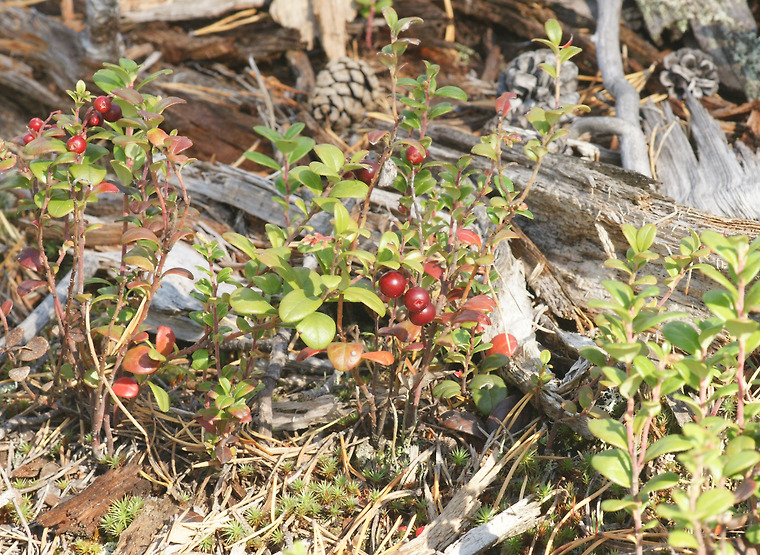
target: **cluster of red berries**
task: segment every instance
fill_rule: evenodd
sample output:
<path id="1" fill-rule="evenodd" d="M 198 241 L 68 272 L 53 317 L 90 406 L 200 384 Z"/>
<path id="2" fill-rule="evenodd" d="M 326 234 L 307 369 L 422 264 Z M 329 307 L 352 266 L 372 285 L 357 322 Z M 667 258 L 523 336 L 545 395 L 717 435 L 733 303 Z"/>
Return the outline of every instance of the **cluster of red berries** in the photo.
<path id="1" fill-rule="evenodd" d="M 122 118 L 122 111 L 121 107 L 107 96 L 98 96 L 93 103 L 93 107 L 86 113 L 84 121 L 84 127 L 94 127 L 102 125 L 103 121 L 115 122 Z M 36 117 L 30 120 L 28 124 L 29 132 L 23 136 L 22 140 L 24 145 L 26 145 L 35 139 L 39 137 L 46 123 L 41 119 Z M 66 144 L 67 150 L 77 154 L 81 154 L 86 150 L 87 142 L 84 135 L 76 135 L 69 138 Z"/>
<path id="2" fill-rule="evenodd" d="M 415 286 L 406 290 L 408 282 L 407 278 L 399 271 L 394 270 L 386 273 L 379 279 L 378 283 L 380 291 L 383 295 L 394 299 L 403 296 L 404 305 L 409 312 L 409 319 L 414 325 L 423 326 L 433 321 L 436 315 L 436 311 L 435 306 L 431 303 L 429 292 L 425 289 L 419 286 Z"/>

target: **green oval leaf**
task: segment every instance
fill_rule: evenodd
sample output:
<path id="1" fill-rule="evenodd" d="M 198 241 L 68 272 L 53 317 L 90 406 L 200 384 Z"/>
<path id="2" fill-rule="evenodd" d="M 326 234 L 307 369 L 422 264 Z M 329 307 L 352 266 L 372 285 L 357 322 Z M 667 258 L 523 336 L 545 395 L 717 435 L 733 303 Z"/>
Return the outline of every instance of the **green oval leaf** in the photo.
<path id="1" fill-rule="evenodd" d="M 656 475 L 649 479 L 645 485 L 641 488 L 641 493 L 646 494 L 659 490 L 668 489 L 677 485 L 680 478 L 678 474 L 671 472 L 667 472 L 665 473 Z"/>
<path id="2" fill-rule="evenodd" d="M 385 305 L 375 292 L 358 286 L 350 286 L 343 291 L 344 300 L 351 302 L 360 302 L 376 313 L 382 318 L 385 314 Z"/>
<path id="3" fill-rule="evenodd" d="M 323 303 L 322 299 L 317 297 L 308 297 L 302 289 L 296 289 L 284 296 L 280 303 L 279 310 L 280 319 L 285 323 L 295 323 L 300 321 L 310 314 L 314 313 Z"/>
<path id="4" fill-rule="evenodd" d="M 353 198 L 362 199 L 366 198 L 368 190 L 368 186 L 363 182 L 356 180 L 345 180 L 339 182 L 330 190 L 329 197 L 336 198 Z"/>
<path id="5" fill-rule="evenodd" d="M 234 291 L 230 296 L 230 305 L 237 314 L 244 315 L 259 315 L 268 314 L 274 312 L 274 307 L 259 293 L 251 289 L 242 287 Z"/>
<path id="6" fill-rule="evenodd" d="M 487 374 L 479 374 L 472 379 L 469 385 L 476 408 L 484 415 L 490 415 L 496 405 L 507 397 L 507 389 L 505 383 L 499 376 Z"/>
<path id="7" fill-rule="evenodd" d="M 610 418 L 602 419 L 590 420 L 587 425 L 589 429 L 595 436 L 609 444 L 623 449 L 627 449 L 627 433 L 623 424 Z"/>
<path id="8" fill-rule="evenodd" d="M 457 383 L 452 380 L 444 380 L 435 386 L 433 390 L 433 396 L 440 399 L 449 399 L 457 395 L 461 394 L 461 385 Z"/>
<path id="9" fill-rule="evenodd" d="M 742 474 L 751 467 L 760 462 L 760 454 L 756 451 L 746 450 L 731 456 L 724 467 L 723 472 L 725 477 L 731 477 L 738 474 Z"/>
<path id="10" fill-rule="evenodd" d="M 148 384 L 151 390 L 156 401 L 157 405 L 162 412 L 167 412 L 170 407 L 170 399 L 168 393 L 163 389 L 159 386 L 149 381 Z"/>
<path id="11" fill-rule="evenodd" d="M 630 456 L 626 452 L 621 449 L 610 449 L 593 456 L 592 459 L 592 466 L 601 474 L 613 482 L 625 488 L 630 488 L 632 467 Z"/>
<path id="12" fill-rule="evenodd" d="M 336 325 L 333 319 L 328 315 L 318 312 L 314 312 L 304 318 L 297 324 L 296 328 L 300 334 L 301 338 L 306 345 L 311 348 L 317 350 L 325 349 L 331 343 L 335 336 L 336 330 Z"/>

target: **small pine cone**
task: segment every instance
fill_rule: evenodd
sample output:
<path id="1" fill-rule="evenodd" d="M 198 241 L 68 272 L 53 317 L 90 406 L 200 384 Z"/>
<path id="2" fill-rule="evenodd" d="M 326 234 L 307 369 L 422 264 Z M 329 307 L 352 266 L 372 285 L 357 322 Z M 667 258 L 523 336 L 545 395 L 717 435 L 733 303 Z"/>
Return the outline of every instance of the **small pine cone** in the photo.
<path id="1" fill-rule="evenodd" d="M 537 106 L 547 110 L 555 108 L 555 80 L 541 68 L 539 64 L 546 63 L 554 66 L 556 62 L 553 52 L 547 50 L 537 50 L 523 53 L 509 63 L 506 69 L 499 74 L 497 85 L 497 97 L 506 92 L 513 92 L 518 96 L 511 100 L 511 108 L 505 121 L 510 125 L 526 128 L 532 128 L 524 117 L 532 108 Z M 578 104 L 580 97 L 577 92 L 578 78 L 578 68 L 571 60 L 562 64 L 560 74 L 560 105 L 567 104 Z M 562 121 L 570 119 L 569 115 L 563 117 Z"/>
<path id="2" fill-rule="evenodd" d="M 313 115 L 316 120 L 328 123 L 336 130 L 342 130 L 363 119 L 367 111 L 375 109 L 380 96 L 380 86 L 370 67 L 363 61 L 345 57 L 329 63 L 323 70 L 318 73 L 310 102 Z"/>
<path id="3" fill-rule="evenodd" d="M 682 48 L 665 56 L 663 60 L 664 69 L 660 74 L 660 82 L 668 91 L 669 97 L 683 98 L 687 92 L 697 99 L 715 94 L 719 87 L 719 80 L 717 67 L 712 57 L 707 53 L 697 49 L 687 48 Z"/>

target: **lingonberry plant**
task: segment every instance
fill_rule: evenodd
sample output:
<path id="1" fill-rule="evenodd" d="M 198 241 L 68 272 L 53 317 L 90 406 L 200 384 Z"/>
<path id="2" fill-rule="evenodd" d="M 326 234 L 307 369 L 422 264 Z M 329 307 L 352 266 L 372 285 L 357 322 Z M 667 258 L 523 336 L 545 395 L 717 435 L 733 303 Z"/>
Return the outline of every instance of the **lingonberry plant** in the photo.
<path id="1" fill-rule="evenodd" d="M 633 517 L 636 553 L 644 553 L 644 532 L 658 524 L 652 512 L 672 525 L 668 540 L 672 547 L 694 550 L 698 554 L 734 552 L 730 544 L 732 534 L 743 533 L 751 544 L 760 539 L 760 525 L 749 507 L 757 501 L 754 468 L 760 461 L 757 443 L 760 426 L 754 419 L 760 410 L 749 389 L 747 356 L 760 346 L 760 324 L 748 316 L 760 310 L 760 241 L 749 242 L 747 236 L 727 237 L 708 231 L 690 236 L 681 241 L 680 253 L 663 259 L 667 276 L 664 295 L 654 274 L 646 273 L 657 256 L 651 249 L 657 230 L 650 224 L 638 230 L 627 224 L 622 228 L 630 246 L 624 260 L 612 259 L 606 265 L 624 273 L 625 280 L 604 282 L 611 299 L 595 303 L 604 312 L 596 319 L 602 333 L 600 349 L 584 348 L 583 355 L 596 364 L 606 386 L 616 388 L 627 402 L 622 422 L 604 415 L 588 424 L 591 431 L 612 447 L 594 456 L 593 465 L 600 473 L 630 492 L 621 499 L 607 499 L 601 506 L 606 511 L 628 511 Z M 666 302 L 679 281 L 691 270 L 701 271 L 720 287 L 705 294 L 702 301 L 714 316 L 696 321 L 686 314 L 668 311 Z M 681 430 L 651 442 L 653 421 L 662 411 L 669 395 L 689 408 L 693 420 L 682 425 Z M 658 472 L 646 479 L 646 466 L 676 452 L 676 471 Z M 721 260 L 727 269 L 727 275 L 717 270 L 714 262 L 701 262 L 709 253 Z M 668 489 L 669 498 L 657 493 Z"/>
<path id="2" fill-rule="evenodd" d="M 142 87 L 165 72 L 158 72 L 138 82 L 139 66 L 130 60 L 123 59 L 96 72 L 93 80 L 106 93 L 96 98 L 81 80 L 70 93 L 74 106 L 70 113 L 55 112 L 45 119 L 35 118 L 29 122 L 31 141 L 25 137 L 23 157 L 4 156 L 0 169 L 7 174 L 3 186 L 27 190 L 30 198 L 19 207 L 33 215 L 37 243 L 24 250 L 19 262 L 39 275 L 39 279 L 27 280 L 18 287 L 21 294 L 39 287 L 46 288 L 53 300 L 60 341 L 53 363 L 52 380 L 61 393 L 71 388 L 78 390 L 90 409 L 94 449 L 100 453 L 104 441 L 109 455 L 113 450 L 112 427 L 121 413 L 131 418 L 121 400 L 134 398 L 145 386 L 150 388 L 160 409 L 168 410 L 169 395 L 152 377 L 175 355 L 175 340 L 170 328 L 162 326 L 151 343 L 144 323 L 152 300 L 164 276 L 174 272 L 190 277 L 186 270 L 166 268 L 167 255 L 177 241 L 188 233 L 185 224 L 190 204 L 182 182 L 181 169 L 190 159 L 181 153 L 192 145 L 187 138 L 161 130 L 164 110 L 183 101 L 174 97 L 161 98 L 141 91 Z M 86 246 L 90 226 L 85 215 L 86 206 L 106 194 L 122 195 L 121 258 L 111 275 L 85 280 Z M 62 264 L 66 256 L 71 255 L 73 267 L 65 300 L 55 294 Z M 44 248 L 59 229 L 64 229 L 64 239 L 53 254 Z M 109 170 L 116 176 L 117 185 L 106 180 Z M 3 322 L 11 307 L 3 311 Z"/>

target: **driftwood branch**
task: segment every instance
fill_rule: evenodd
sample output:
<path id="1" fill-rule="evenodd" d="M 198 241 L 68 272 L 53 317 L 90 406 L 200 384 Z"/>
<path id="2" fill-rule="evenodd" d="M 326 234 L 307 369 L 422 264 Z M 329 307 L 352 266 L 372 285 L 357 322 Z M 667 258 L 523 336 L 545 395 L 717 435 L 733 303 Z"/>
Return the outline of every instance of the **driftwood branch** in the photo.
<path id="1" fill-rule="evenodd" d="M 285 328 L 281 328 L 273 339 L 272 344 L 272 349 L 266 371 L 261 381 L 264 385 L 263 389 L 259 392 L 257 399 L 259 404 L 259 433 L 265 437 L 272 437 L 273 419 L 272 399 L 274 391 L 280 380 L 282 369 L 288 361 L 287 349 L 291 334 L 291 330 Z"/>
<path id="2" fill-rule="evenodd" d="M 616 115 L 613 121 L 615 125 L 620 125 L 619 132 L 623 167 L 651 177 L 651 172 L 645 138 L 641 130 L 639 118 L 639 96 L 637 91 L 625 78 L 620 50 L 619 27 L 622 0 L 607 0 L 599 3 L 599 13 L 596 36 L 597 61 L 606 89 L 615 99 Z M 622 126 L 619 122 L 626 122 Z"/>

